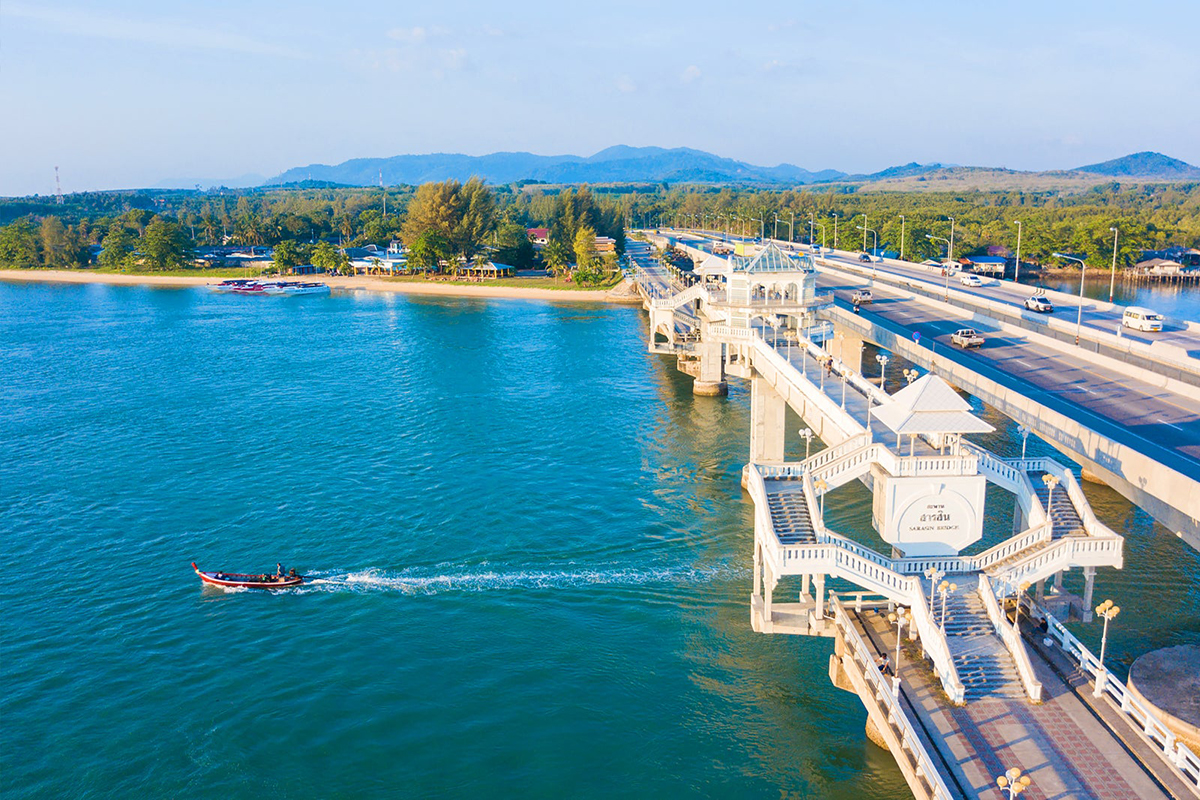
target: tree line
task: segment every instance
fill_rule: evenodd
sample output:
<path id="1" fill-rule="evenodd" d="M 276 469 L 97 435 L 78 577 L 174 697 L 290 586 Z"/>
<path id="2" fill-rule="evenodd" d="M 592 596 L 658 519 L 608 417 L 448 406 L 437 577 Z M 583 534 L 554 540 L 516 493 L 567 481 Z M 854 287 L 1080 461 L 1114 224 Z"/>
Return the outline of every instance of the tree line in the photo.
<path id="1" fill-rule="evenodd" d="M 1019 233 L 1022 260 L 1044 265 L 1058 265 L 1053 252 L 1067 252 L 1099 265 L 1112 262 L 1115 227 L 1118 265 L 1132 266 L 1144 250 L 1158 250 L 1169 246 L 1200 247 L 1200 184 L 1158 185 L 1124 185 L 1113 183 L 1072 194 L 1057 192 L 889 192 L 817 187 L 784 192 L 687 187 L 635 197 L 630 210 L 637 223 L 684 224 L 722 231 L 775 234 L 781 238 L 858 250 L 874 246 L 898 252 L 903 242 L 903 257 L 916 261 L 946 257 L 953 219 L 954 257 L 986 254 L 992 246 L 1015 252 Z"/>
<path id="2" fill-rule="evenodd" d="M 425 184 L 418 187 L 357 188 L 308 185 L 225 192 L 148 191 L 70 194 L 60 206 L 50 198 L 0 198 L 0 267 L 75 267 L 88 265 L 88 247 L 102 245 L 101 264 L 111 268 L 167 269 L 190 263 L 193 249 L 220 244 L 282 247 L 282 262 L 338 266 L 340 246 L 385 245 L 396 238 L 410 248 L 410 263 L 428 271 L 453 270 L 485 256 L 521 268 L 541 266 L 584 282 L 599 280 L 615 267 L 613 256 L 601 257 L 594 248 L 595 236 L 611 236 L 622 253 L 626 226 L 684 223 L 717 230 L 777 233 L 779 237 L 859 249 L 876 245 L 915 260 L 945 257 L 953 218 L 955 257 L 983 254 L 992 246 L 1016 250 L 1019 221 L 1022 260 L 1053 265 L 1052 252 L 1067 251 L 1098 264 L 1112 260 L 1113 228 L 1118 229 L 1118 264 L 1132 265 L 1144 250 L 1176 245 L 1200 248 L 1200 184 L 1104 184 L 1083 192 L 888 192 L 821 186 L 782 191 L 695 186 L 637 185 L 568 188 L 520 184 L 489 186 L 476 179 Z M 549 228 L 549 242 L 537 252 L 525 234 L 528 227 Z"/>
<path id="3" fill-rule="evenodd" d="M 307 262 L 333 271 L 348 264 L 340 248 L 401 241 L 408 247 L 410 267 L 427 272 L 452 271 L 488 258 L 519 268 L 545 267 L 558 275 L 569 275 L 582 284 L 598 282 L 617 269 L 617 257 L 624 252 L 625 211 L 618 199 L 596 197 L 586 187 L 546 193 L 536 187 L 490 187 L 477 178 L 463 183 L 453 180 L 396 189 L 320 188 L 294 187 L 216 196 L 195 192 L 155 193 L 91 193 L 69 196 L 63 205 L 33 202 L 30 198 L 0 199 L 0 220 L 18 211 L 26 212 L 0 227 L 0 268 L 75 268 L 88 266 L 91 246 L 101 246 L 98 262 L 103 269 L 181 269 L 193 265 L 197 248 L 219 245 L 270 246 L 280 270 Z M 526 232 L 530 226 L 550 229 L 549 242 L 541 252 L 535 249 Z M 603 257 L 596 252 L 595 236 L 614 238 L 617 252 Z M 124 197 L 124 207 L 113 198 Z"/>

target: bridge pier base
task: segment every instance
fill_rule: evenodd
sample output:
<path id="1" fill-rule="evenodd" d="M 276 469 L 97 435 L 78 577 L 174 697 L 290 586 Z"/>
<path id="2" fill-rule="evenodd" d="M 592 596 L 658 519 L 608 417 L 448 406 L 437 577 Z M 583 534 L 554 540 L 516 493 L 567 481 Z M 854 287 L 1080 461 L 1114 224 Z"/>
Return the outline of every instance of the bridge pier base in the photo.
<path id="1" fill-rule="evenodd" d="M 862 373 L 862 355 L 864 344 L 864 340 L 861 335 L 845 327 L 834 324 L 834 338 L 824 343 L 824 349 L 842 361 L 855 373 Z"/>
<path id="2" fill-rule="evenodd" d="M 1084 566 L 1083 571 L 1085 578 L 1085 585 L 1083 599 L 1083 607 L 1081 611 L 1081 616 L 1083 623 L 1091 622 L 1093 618 L 1093 601 L 1094 585 L 1096 570 L 1095 566 Z"/>
<path id="3" fill-rule="evenodd" d="M 755 376 L 751 382 L 751 423 L 750 462 L 755 463 L 775 463 L 784 461 L 785 421 L 786 401 L 763 377 Z"/>
<path id="4" fill-rule="evenodd" d="M 728 388 L 724 377 L 722 347 L 720 342 L 712 341 L 707 330 L 707 325 L 701 324 L 701 341 L 697 346 L 696 353 L 698 357 L 699 370 L 693 384 L 693 393 L 698 396 L 723 396 L 727 394 Z"/>

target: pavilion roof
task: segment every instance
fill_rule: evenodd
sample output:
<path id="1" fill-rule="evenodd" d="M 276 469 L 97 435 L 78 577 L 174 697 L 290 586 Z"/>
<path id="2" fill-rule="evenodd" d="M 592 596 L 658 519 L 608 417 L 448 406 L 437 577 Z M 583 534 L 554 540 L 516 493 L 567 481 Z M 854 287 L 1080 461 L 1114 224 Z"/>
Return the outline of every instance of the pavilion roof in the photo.
<path id="1" fill-rule="evenodd" d="M 890 401 L 878 407 L 874 415 L 895 433 L 907 435 L 955 433 L 981 433 L 994 431 L 994 427 L 971 413 L 969 404 L 964 400 L 941 378 L 928 373 L 892 396 Z"/>
<path id="2" fill-rule="evenodd" d="M 739 256 L 733 256 L 730 260 L 733 272 L 756 273 L 800 272 L 814 272 L 811 257 L 804 255 L 797 256 L 786 253 L 772 242 L 768 244 L 753 257 Z"/>

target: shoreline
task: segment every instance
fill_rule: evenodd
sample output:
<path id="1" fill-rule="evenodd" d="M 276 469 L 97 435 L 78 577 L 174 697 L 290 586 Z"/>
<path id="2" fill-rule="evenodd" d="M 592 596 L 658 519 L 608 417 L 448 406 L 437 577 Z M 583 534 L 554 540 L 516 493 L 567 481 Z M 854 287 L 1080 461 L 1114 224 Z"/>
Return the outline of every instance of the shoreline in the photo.
<path id="1" fill-rule="evenodd" d="M 607 290 L 548 289 L 535 287 L 489 286 L 484 284 L 426 283 L 392 281 L 372 276 L 338 277 L 314 275 L 333 289 L 348 291 L 362 290 L 366 291 L 434 296 L 514 299 L 640 305 L 642 301 L 639 295 L 616 291 L 625 284 Z M 213 276 L 143 275 L 66 270 L 0 270 L 0 281 L 15 283 L 49 283 L 135 285 L 175 288 L 214 286 L 224 279 Z"/>

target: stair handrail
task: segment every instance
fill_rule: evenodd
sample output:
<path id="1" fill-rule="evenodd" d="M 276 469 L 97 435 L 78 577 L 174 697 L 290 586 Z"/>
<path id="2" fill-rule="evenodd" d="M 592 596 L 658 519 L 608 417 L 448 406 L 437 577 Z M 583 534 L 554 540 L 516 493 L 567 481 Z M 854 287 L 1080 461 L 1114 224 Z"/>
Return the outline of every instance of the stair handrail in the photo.
<path id="1" fill-rule="evenodd" d="M 914 775 L 924 778 L 931 787 L 931 800 L 949 800 L 954 796 L 946 785 L 939 770 L 917 733 L 913 722 L 905 712 L 888 681 L 876 665 L 873 655 L 851 620 L 839 596 L 831 592 L 829 596 L 829 610 L 834 624 L 841 634 L 849 655 L 854 660 L 866 682 L 869 695 L 878 704 L 882 717 L 898 726 L 901 750 L 912 754 Z"/>
<path id="2" fill-rule="evenodd" d="M 983 552 L 972 557 L 976 569 L 985 570 L 1030 548 L 1050 541 L 1052 536 L 1052 525 L 1048 520 L 1039 525 L 1033 526 L 1021 533 L 1006 540 Z"/>
<path id="3" fill-rule="evenodd" d="M 1127 686 L 1100 664 L 1099 659 L 1049 612 L 1039 606 L 1034 607 L 1047 621 L 1047 635 L 1059 643 L 1064 654 L 1075 661 L 1083 672 L 1091 677 L 1101 688 L 1101 692 L 1110 696 L 1121 713 L 1131 718 L 1135 724 L 1155 746 L 1159 747 L 1168 761 L 1192 787 L 1200 787 L 1200 757 L 1175 735 L 1157 714 L 1129 690 Z"/>
<path id="4" fill-rule="evenodd" d="M 816 492 L 815 485 L 810 471 L 805 469 L 802 475 L 802 489 L 808 509 L 808 515 L 815 535 L 819 538 L 825 531 L 823 516 Z"/>
<path id="5" fill-rule="evenodd" d="M 933 663 L 935 670 L 951 702 L 957 705 L 965 705 L 965 688 L 961 681 L 951 655 L 944 631 L 935 622 L 929 610 L 929 603 L 919 579 L 915 577 L 908 577 L 912 585 L 911 594 L 912 600 L 909 611 L 920 638 L 925 653 Z"/>
<path id="6" fill-rule="evenodd" d="M 779 541 L 768 510 L 767 495 L 761 474 L 755 464 L 751 463 L 748 467 L 747 474 L 747 488 L 755 508 L 756 529 L 761 528 L 765 543 L 771 552 L 777 555 Z"/>
<path id="7" fill-rule="evenodd" d="M 815 471 L 838 459 L 870 444 L 865 433 L 861 433 L 851 437 L 837 445 L 823 449 L 803 462 L 808 469 Z"/>
<path id="8" fill-rule="evenodd" d="M 986 575 L 982 573 L 979 576 L 979 593 L 996 634 L 1002 639 L 1016 667 L 1026 693 L 1033 702 L 1041 703 L 1043 686 L 1037 679 L 1024 644 L 1015 628 L 1009 625 L 1000 607 L 996 596 Z"/>

